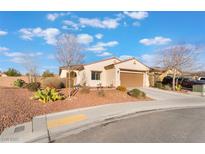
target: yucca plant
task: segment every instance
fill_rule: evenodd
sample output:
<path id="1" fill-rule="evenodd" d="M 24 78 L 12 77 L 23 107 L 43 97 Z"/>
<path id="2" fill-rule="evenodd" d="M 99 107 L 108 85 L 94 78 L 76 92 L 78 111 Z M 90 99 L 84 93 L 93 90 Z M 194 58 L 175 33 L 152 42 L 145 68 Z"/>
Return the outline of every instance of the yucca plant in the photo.
<path id="1" fill-rule="evenodd" d="M 21 79 L 16 79 L 18 80 L 14 81 L 14 86 L 21 88 L 25 85 L 26 85 L 26 82 L 25 81 Z"/>
<path id="2" fill-rule="evenodd" d="M 56 90 L 57 89 L 46 87 L 48 88 L 46 88 L 42 90 L 38 90 L 31 99 L 39 100 L 40 101 L 44 103 L 47 103 L 51 101 L 53 102 L 55 101 L 64 99 L 64 97 L 59 94 Z"/>

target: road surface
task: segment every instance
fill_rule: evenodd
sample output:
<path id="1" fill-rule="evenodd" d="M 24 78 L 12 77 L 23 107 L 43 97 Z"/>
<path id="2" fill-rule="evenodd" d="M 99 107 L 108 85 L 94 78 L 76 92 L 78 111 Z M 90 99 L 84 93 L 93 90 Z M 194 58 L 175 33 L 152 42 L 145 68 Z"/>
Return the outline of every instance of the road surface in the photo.
<path id="1" fill-rule="evenodd" d="M 64 137 L 55 141 L 56 142 L 74 142 L 83 143 L 81 142 L 90 143 L 88 142 L 94 143 L 98 142 L 103 143 L 109 142 L 114 143 L 119 143 L 123 142 L 128 143 L 132 142 L 135 143 L 155 142 L 153 143 L 160 142 L 205 142 L 205 108 L 189 108 L 185 109 L 182 109 L 163 111 L 154 112 L 142 115 L 138 115 L 125 119 L 115 121 L 92 128 L 84 131 L 78 134 Z"/>

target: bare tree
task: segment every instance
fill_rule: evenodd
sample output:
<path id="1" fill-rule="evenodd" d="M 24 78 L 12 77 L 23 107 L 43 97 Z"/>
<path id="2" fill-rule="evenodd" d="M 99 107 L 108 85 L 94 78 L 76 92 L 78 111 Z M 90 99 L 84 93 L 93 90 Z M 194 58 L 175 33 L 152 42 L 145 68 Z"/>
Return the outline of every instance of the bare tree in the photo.
<path id="1" fill-rule="evenodd" d="M 29 83 L 36 82 L 36 79 L 38 67 L 38 62 L 37 62 L 35 57 L 31 56 L 23 56 L 22 59 L 22 64 L 26 70 L 27 70 L 29 79 Z"/>
<path id="2" fill-rule="evenodd" d="M 179 45 L 174 45 L 161 50 L 158 57 L 159 59 L 160 64 L 165 68 L 167 69 L 171 69 L 173 72 L 173 78 L 172 89 L 175 90 L 175 82 L 177 71 L 190 71 L 197 68 L 197 61 L 200 49 L 200 47 L 195 45 L 185 44 L 177 44 Z"/>
<path id="3" fill-rule="evenodd" d="M 58 60 L 59 64 L 65 66 L 67 69 L 69 75 L 67 76 L 66 74 L 66 88 L 69 88 L 69 99 L 70 97 L 70 83 L 71 65 L 81 64 L 82 63 L 84 59 L 84 55 L 82 53 L 83 48 L 79 42 L 76 36 L 72 34 L 62 34 L 58 39 L 56 46 L 57 47 L 56 54 L 56 59 Z M 69 80 L 69 84 L 68 82 Z"/>

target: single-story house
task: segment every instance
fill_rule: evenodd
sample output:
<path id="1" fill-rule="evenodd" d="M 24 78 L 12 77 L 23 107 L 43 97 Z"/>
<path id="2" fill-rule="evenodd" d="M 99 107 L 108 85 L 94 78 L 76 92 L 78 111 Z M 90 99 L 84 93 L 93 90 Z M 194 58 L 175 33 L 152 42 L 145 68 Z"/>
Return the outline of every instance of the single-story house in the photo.
<path id="1" fill-rule="evenodd" d="M 132 58 L 124 60 L 122 60 L 114 57 L 112 58 L 106 59 L 88 64 L 74 65 L 70 67 L 70 70 L 72 70 L 71 75 L 73 79 L 73 84 L 76 85 L 81 84 L 79 85 L 84 85 L 84 84 L 91 87 L 96 87 L 100 85 L 104 87 L 116 87 L 121 85 L 127 87 L 142 87 L 149 86 L 149 81 L 148 77 L 149 67 L 148 67 L 137 60 L 138 59 Z M 59 74 L 61 78 L 65 78 L 68 74 L 68 68 L 66 67 L 60 67 L 59 72 Z"/>
<path id="2" fill-rule="evenodd" d="M 157 81 L 161 81 L 165 78 L 163 77 L 169 76 L 173 76 L 174 73 L 172 69 L 168 69 L 160 67 L 152 67 L 154 68 L 150 68 L 149 77 L 150 85 L 153 86 L 155 85 L 153 84 Z M 177 71 L 176 75 L 179 76 L 183 75 L 182 74 L 182 72 L 178 71 Z"/>
<path id="3" fill-rule="evenodd" d="M 0 77 L 6 77 L 8 76 L 4 73 L 1 73 L 0 71 Z"/>

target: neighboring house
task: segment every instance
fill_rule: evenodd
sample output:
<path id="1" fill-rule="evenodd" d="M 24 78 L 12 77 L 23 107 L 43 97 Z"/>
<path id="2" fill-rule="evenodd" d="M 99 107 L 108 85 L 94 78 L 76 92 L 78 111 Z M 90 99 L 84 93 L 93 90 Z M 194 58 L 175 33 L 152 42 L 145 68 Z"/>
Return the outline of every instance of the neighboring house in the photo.
<path id="1" fill-rule="evenodd" d="M 137 60 L 133 58 L 125 60 L 118 60 L 120 59 L 113 57 L 115 58 L 111 58 L 103 60 L 88 64 L 76 65 L 71 66 L 70 68 L 72 71 L 71 75 L 73 80 L 73 84 L 76 85 L 80 84 L 81 85 L 86 84 L 87 86 L 94 87 L 101 85 L 104 87 L 116 87 L 120 85 L 128 87 L 140 87 L 149 86 L 149 82 L 148 77 L 149 67 L 146 66 Z M 68 72 L 66 67 L 60 67 L 60 69 L 59 74 L 61 78 L 65 78 L 67 73 Z"/>
<path id="2" fill-rule="evenodd" d="M 157 81 L 161 81 L 165 78 L 163 77 L 169 76 L 173 76 L 173 70 L 159 67 L 154 67 L 150 69 L 149 76 L 150 85 L 153 86 L 155 85 L 153 84 Z M 183 74 L 179 71 L 177 71 L 177 76 L 179 76 Z"/>
<path id="3" fill-rule="evenodd" d="M 0 77 L 7 77 L 7 75 L 3 73 L 0 72 Z"/>
<path id="4" fill-rule="evenodd" d="M 205 77 L 205 71 L 200 71 L 196 72 L 183 72 L 183 76 L 188 78 L 197 79 L 200 77 Z"/>

